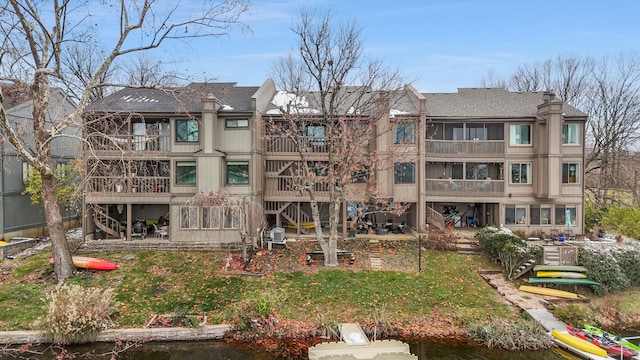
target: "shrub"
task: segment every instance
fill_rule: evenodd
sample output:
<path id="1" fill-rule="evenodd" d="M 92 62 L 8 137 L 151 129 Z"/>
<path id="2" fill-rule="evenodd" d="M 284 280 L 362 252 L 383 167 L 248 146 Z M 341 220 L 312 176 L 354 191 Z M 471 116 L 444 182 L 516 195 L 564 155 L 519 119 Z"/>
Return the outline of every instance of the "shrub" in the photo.
<path id="1" fill-rule="evenodd" d="M 245 295 L 245 300 L 243 300 L 237 309 L 235 317 L 240 324 L 240 329 L 250 329 L 255 325 L 271 318 L 275 315 L 278 309 L 278 304 L 284 300 L 284 295 L 283 290 L 275 289 L 273 290 L 266 290 L 262 291 L 256 290 L 249 292 Z"/>
<path id="2" fill-rule="evenodd" d="M 486 323 L 476 323 L 472 324 L 467 327 L 467 334 L 474 340 L 485 344 L 490 348 L 497 348 L 511 350 L 530 350 L 547 349 L 553 347 L 553 342 L 545 330 L 537 321 L 530 319 L 526 320 L 520 319 L 516 321 L 496 320 Z"/>
<path id="3" fill-rule="evenodd" d="M 629 285 L 636 286 L 640 285 L 640 254 L 638 250 L 632 249 L 626 249 L 626 250 L 618 252 L 613 255 L 622 271 L 627 278 L 632 283 Z"/>
<path id="4" fill-rule="evenodd" d="M 622 206 L 612 206 L 607 208 L 600 223 L 604 227 L 626 236 L 638 239 L 640 238 L 640 207 Z"/>
<path id="5" fill-rule="evenodd" d="M 113 325 L 111 316 L 117 312 L 113 289 L 86 288 L 76 285 L 61 284 L 57 286 L 55 290 L 46 296 L 47 310 L 45 316 L 36 321 L 36 328 L 42 331 L 45 338 L 52 343 L 63 343 L 67 344 L 84 343 L 93 339 L 100 331 Z"/>
<path id="6" fill-rule="evenodd" d="M 602 286 L 595 286 L 593 291 L 597 294 L 603 294 L 610 291 L 619 291 L 629 287 L 630 282 L 617 261 L 612 254 L 608 252 L 591 249 L 579 248 L 579 263 L 583 266 L 587 268 L 589 277 L 599 282 Z"/>
<path id="7" fill-rule="evenodd" d="M 511 277 L 518 267 L 524 262 L 531 259 L 538 259 L 540 255 L 540 251 L 539 247 L 529 247 L 527 243 L 523 240 L 509 231 L 508 230 L 498 229 L 491 227 L 481 229 L 476 236 L 488 257 L 493 261 L 500 261 L 504 273 L 507 277 Z"/>

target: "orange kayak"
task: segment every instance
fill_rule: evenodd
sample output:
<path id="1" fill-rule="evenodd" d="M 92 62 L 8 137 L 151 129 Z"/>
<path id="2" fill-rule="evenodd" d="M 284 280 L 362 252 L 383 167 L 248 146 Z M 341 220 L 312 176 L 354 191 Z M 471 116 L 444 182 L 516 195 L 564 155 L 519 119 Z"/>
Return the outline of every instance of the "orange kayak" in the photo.
<path id="1" fill-rule="evenodd" d="M 78 256 L 73 256 L 72 258 L 74 266 L 78 268 L 83 268 L 87 269 L 96 270 L 108 271 L 117 269 L 117 265 L 111 262 L 97 258 Z M 50 257 L 49 261 L 52 265 L 54 263 L 54 259 Z"/>

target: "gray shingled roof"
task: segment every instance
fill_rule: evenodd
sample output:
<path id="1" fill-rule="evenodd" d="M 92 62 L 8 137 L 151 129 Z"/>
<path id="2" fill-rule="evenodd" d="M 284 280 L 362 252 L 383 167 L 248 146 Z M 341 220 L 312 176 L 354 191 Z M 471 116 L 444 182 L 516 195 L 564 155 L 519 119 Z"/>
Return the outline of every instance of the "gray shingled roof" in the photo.
<path id="1" fill-rule="evenodd" d="M 184 87 L 164 90 L 135 88 L 124 88 L 104 98 L 89 105 L 88 111 L 126 112 L 131 111 L 146 113 L 200 112 L 202 108 L 202 100 L 211 94 L 217 98 L 223 106 L 222 111 L 251 111 L 251 98 L 260 87 L 255 86 L 247 87 L 239 87 L 234 83 L 193 83 Z"/>
<path id="2" fill-rule="evenodd" d="M 543 103 L 543 92 L 510 92 L 502 88 L 460 88 L 457 93 L 423 93 L 426 99 L 427 117 L 473 117 L 486 118 L 535 117 L 537 113 L 537 106 Z M 565 104 L 563 110 L 566 116 L 586 116 L 586 114 L 569 105 Z"/>

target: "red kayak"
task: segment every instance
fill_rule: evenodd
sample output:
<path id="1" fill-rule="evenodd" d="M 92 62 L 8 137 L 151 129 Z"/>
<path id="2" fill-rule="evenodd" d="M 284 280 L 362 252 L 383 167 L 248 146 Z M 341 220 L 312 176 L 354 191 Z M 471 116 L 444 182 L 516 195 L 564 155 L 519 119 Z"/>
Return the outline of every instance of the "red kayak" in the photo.
<path id="1" fill-rule="evenodd" d="M 78 268 L 82 268 L 94 270 L 108 271 L 117 269 L 117 265 L 111 262 L 104 260 L 96 258 L 79 256 L 73 256 L 72 258 L 74 266 Z M 50 257 L 49 261 L 52 265 L 54 263 L 54 259 Z"/>
<path id="2" fill-rule="evenodd" d="M 590 342 L 605 350 L 609 356 L 619 359 L 622 352 L 622 357 L 626 360 L 632 360 L 638 353 L 637 351 L 621 345 L 605 337 L 592 334 L 586 330 L 582 329 L 574 328 L 566 324 L 566 328 L 569 334 L 573 335 Z"/>

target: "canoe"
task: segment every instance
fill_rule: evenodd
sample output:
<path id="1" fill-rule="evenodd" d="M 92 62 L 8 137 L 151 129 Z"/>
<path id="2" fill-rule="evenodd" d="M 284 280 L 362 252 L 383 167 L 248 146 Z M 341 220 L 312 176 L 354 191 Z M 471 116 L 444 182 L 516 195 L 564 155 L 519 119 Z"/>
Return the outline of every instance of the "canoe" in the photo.
<path id="1" fill-rule="evenodd" d="M 599 285 L 601 284 L 591 279 L 578 279 L 556 278 L 541 278 L 535 277 L 537 278 L 529 278 L 527 283 L 534 284 L 552 284 L 573 285 Z"/>
<path id="2" fill-rule="evenodd" d="M 587 274 L 578 272 L 558 271 L 537 271 L 536 274 L 537 277 L 560 278 L 582 279 L 587 278 Z"/>
<path id="3" fill-rule="evenodd" d="M 315 227 L 315 223 L 313 222 L 303 222 L 305 223 L 301 223 L 300 226 L 303 229 L 314 229 Z M 289 222 L 287 225 L 287 228 L 292 229 L 296 229 L 296 225 L 292 223 Z"/>
<path id="4" fill-rule="evenodd" d="M 559 271 L 580 272 L 586 272 L 589 270 L 586 268 L 581 266 L 569 265 L 536 265 L 533 269 L 534 272 L 543 271 Z"/>
<path id="5" fill-rule="evenodd" d="M 78 268 L 82 268 L 94 270 L 108 271 L 117 269 L 117 265 L 111 262 L 104 260 L 96 258 L 79 256 L 73 256 L 72 258 L 74 266 Z M 54 263 L 54 259 L 50 257 L 49 261 L 52 265 Z"/>
<path id="6" fill-rule="evenodd" d="M 630 360 L 638 355 L 638 351 L 622 345 L 616 342 L 611 338 L 600 335 L 593 334 L 585 329 L 580 329 L 574 328 L 569 325 L 565 325 L 568 333 L 590 342 L 602 348 L 607 352 L 608 356 L 618 359 Z"/>
<path id="7" fill-rule="evenodd" d="M 579 350 L 606 358 L 608 353 L 603 349 L 585 340 L 565 332 L 560 332 L 554 329 L 551 333 L 552 336 L 562 342 L 570 346 Z"/>
<path id="8" fill-rule="evenodd" d="M 640 352 L 640 346 L 633 343 L 620 337 L 588 324 L 583 325 L 587 331 L 595 335 L 598 335 L 608 337 L 619 344 L 635 350 Z"/>
<path id="9" fill-rule="evenodd" d="M 9 243 L 2 241 L 1 241 L 0 242 L 0 246 L 3 246 Z"/>
<path id="10" fill-rule="evenodd" d="M 536 294 L 556 297 L 563 298 L 574 299 L 578 298 L 578 294 L 570 292 L 556 289 L 539 287 L 537 286 L 531 286 L 523 285 L 519 287 L 520 291 Z"/>

